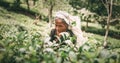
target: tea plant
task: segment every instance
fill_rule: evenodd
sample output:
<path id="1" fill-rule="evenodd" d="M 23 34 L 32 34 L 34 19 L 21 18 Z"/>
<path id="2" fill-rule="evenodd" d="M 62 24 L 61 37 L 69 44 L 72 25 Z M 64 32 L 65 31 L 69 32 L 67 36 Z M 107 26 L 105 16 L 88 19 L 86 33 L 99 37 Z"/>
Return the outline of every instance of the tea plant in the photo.
<path id="1" fill-rule="evenodd" d="M 21 27 L 13 25 L 1 25 L 0 28 L 0 38 L 0 63 L 119 63 L 120 61 L 120 48 L 114 49 L 109 46 L 104 48 L 101 41 L 97 40 L 92 36 L 88 36 L 87 35 L 88 39 L 85 44 L 80 47 L 81 48 L 77 48 L 76 49 L 75 44 L 72 43 L 73 39 L 75 39 L 75 37 L 70 37 L 70 39 L 68 39 L 62 42 L 58 43 L 54 42 L 46 41 L 46 42 L 41 39 L 42 37 L 43 39 L 42 34 L 36 31 L 32 32 L 34 31 L 27 30 L 24 26 Z M 48 37 L 47 41 L 48 39 L 49 39 Z"/>

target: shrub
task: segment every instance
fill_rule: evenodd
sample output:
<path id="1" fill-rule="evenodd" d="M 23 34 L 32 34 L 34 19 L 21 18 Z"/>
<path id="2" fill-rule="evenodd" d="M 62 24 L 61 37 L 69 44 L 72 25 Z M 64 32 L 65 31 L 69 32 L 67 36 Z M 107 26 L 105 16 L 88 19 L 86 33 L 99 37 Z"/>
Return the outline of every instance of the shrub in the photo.
<path id="1" fill-rule="evenodd" d="M 120 30 L 120 24 L 116 24 L 118 25 L 115 25 L 115 28 L 119 30 Z"/>
<path id="2" fill-rule="evenodd" d="M 119 63 L 119 59 L 120 57 L 119 53 L 120 53 L 118 49 L 117 50 L 109 48 L 108 49 L 104 49 L 102 46 L 102 43 L 94 38 L 95 37 L 88 37 L 88 41 L 83 45 L 79 48 L 76 48 L 73 44 L 72 48 L 69 42 L 72 40 L 69 40 L 63 41 L 67 44 L 60 44 L 64 42 L 56 43 L 47 42 L 51 44 L 52 45 L 49 45 L 43 42 L 41 38 L 42 37 L 40 33 L 39 32 L 25 31 L 19 31 L 17 27 L 14 27 L 14 25 L 2 25 L 1 27 L 0 25 L 1 32 L 0 32 L 3 37 L 3 38 L 0 42 L 1 43 L 3 47 L 1 48 L 0 49 L 0 53 L 3 55 L 0 58 L 0 63 L 97 63 L 95 62 L 100 63 Z M 8 28 L 9 27 L 11 28 Z"/>
<path id="3" fill-rule="evenodd" d="M 104 37 L 105 33 L 105 29 L 98 29 L 95 27 L 87 27 L 89 28 L 82 27 L 82 30 L 86 30 L 84 31 L 97 34 L 103 35 Z M 120 37 L 120 31 L 116 30 L 109 30 L 108 36 L 119 39 Z"/>

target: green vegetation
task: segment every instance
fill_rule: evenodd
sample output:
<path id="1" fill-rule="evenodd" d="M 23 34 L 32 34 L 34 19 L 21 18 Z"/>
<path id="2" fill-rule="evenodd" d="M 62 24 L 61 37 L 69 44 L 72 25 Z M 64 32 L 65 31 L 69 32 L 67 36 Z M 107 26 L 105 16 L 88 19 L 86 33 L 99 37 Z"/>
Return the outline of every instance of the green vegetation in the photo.
<path id="1" fill-rule="evenodd" d="M 88 40 L 82 47 L 78 48 L 75 47 L 70 45 L 70 44 L 63 45 L 55 43 L 47 43 L 49 44 L 44 43 L 45 39 L 49 35 L 51 28 L 49 28 L 48 23 L 45 21 L 48 20 L 47 14 L 48 16 L 49 12 L 45 10 L 46 9 L 50 6 L 46 5 L 44 9 L 42 6 L 37 6 L 42 0 L 35 0 L 36 2 L 36 6 L 31 6 L 28 12 L 28 8 L 25 2 L 26 1 L 20 0 L 22 4 L 19 5 L 21 6 L 17 9 L 21 9 L 23 10 L 12 10 L 17 8 L 15 8 L 12 7 L 14 0 L 2 0 L 0 2 L 0 63 L 120 63 L 120 36 L 119 23 L 115 24 L 117 26 L 111 25 L 110 24 L 110 28 L 107 40 L 108 43 L 107 46 L 103 47 L 104 37 L 105 33 L 105 29 L 100 26 L 102 25 L 96 22 L 97 21 L 93 22 L 89 21 L 88 23 L 88 27 L 86 27 L 86 22 L 82 21 L 82 27 L 83 31 L 85 31 L 84 35 L 89 38 L 88 39 Z M 36 19 L 37 15 L 40 15 L 41 17 L 39 21 L 35 25 L 34 23 Z M 53 12 L 61 9 L 56 8 L 58 7 L 60 8 L 61 7 L 56 4 L 55 9 L 54 7 Z M 64 2 L 63 7 L 69 4 L 66 2 L 68 1 L 60 0 Z M 59 1 L 55 0 L 56 2 L 59 3 Z M 77 13 L 76 14 L 80 15 L 82 14 Z M 72 13 L 74 14 L 74 9 Z M 69 11 L 65 9 L 66 11 L 71 12 Z M 114 22 L 118 22 L 120 21 L 116 21 Z M 44 3 L 47 4 L 49 3 Z M 31 1 L 33 0 L 29 0 Z M 51 1 L 53 0 L 49 0 Z"/>
<path id="2" fill-rule="evenodd" d="M 89 23 L 88 27 L 85 26 L 86 23 L 84 22 L 82 22 L 82 26 L 84 26 L 82 28 L 84 31 L 96 34 L 99 34 L 103 36 L 105 35 L 105 32 L 106 30 L 102 28 L 100 24 L 96 23 Z M 114 26 L 110 26 L 110 28 L 108 36 L 118 39 L 120 38 L 120 30 L 119 29 L 115 29 Z"/>

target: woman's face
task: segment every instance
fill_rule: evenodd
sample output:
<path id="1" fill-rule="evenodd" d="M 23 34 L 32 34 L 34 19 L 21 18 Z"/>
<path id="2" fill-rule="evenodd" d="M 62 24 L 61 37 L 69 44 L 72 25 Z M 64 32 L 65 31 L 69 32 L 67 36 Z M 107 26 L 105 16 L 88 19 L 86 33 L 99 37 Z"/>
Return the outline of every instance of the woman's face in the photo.
<path id="1" fill-rule="evenodd" d="M 60 18 L 56 19 L 55 20 L 55 28 L 57 33 L 65 32 L 68 28 L 67 24 L 62 21 L 62 19 L 58 19 Z"/>

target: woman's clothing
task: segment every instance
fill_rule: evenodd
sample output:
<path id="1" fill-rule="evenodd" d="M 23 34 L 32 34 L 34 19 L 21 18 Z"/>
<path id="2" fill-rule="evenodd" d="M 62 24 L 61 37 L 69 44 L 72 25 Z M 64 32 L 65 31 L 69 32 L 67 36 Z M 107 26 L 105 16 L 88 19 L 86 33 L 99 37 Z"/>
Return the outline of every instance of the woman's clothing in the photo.
<path id="1" fill-rule="evenodd" d="M 56 32 L 56 30 L 54 29 L 52 29 L 50 35 L 50 41 L 53 42 L 53 41 L 60 42 L 61 41 L 62 42 L 66 40 L 71 40 L 69 39 L 75 37 L 72 31 L 71 30 L 67 30 L 67 31 L 62 33 L 64 34 L 60 36 L 62 37 L 57 37 Z M 75 40 L 73 40 L 73 43 L 75 43 Z"/>

